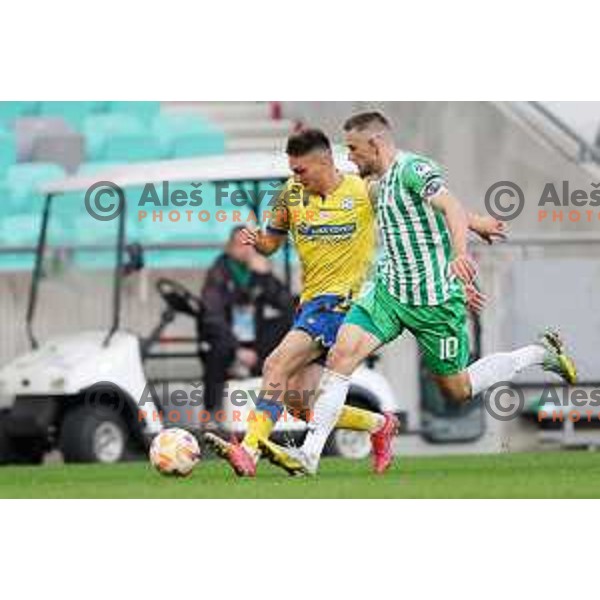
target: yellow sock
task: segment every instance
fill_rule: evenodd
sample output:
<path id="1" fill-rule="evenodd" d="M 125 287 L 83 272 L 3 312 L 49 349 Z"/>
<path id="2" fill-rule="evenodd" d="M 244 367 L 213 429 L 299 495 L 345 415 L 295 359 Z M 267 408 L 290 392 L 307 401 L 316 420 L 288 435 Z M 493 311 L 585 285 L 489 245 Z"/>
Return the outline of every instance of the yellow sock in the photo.
<path id="1" fill-rule="evenodd" d="M 344 406 L 341 414 L 336 424 L 337 428 L 359 431 L 367 431 L 372 433 L 381 428 L 384 424 L 384 417 L 380 414 L 363 409 L 350 406 Z"/>
<path id="2" fill-rule="evenodd" d="M 274 423 L 269 412 L 260 410 L 256 410 L 249 413 L 248 420 L 248 429 L 242 443 L 246 447 L 254 451 L 258 451 L 259 449 L 258 443 L 260 439 L 268 439 L 274 427 Z"/>

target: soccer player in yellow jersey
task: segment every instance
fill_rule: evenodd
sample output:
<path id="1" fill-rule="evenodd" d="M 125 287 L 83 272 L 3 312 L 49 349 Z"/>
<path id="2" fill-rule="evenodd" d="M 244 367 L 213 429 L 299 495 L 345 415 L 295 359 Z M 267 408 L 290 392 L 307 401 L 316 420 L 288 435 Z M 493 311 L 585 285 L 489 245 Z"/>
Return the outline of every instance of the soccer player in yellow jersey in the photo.
<path id="1" fill-rule="evenodd" d="M 284 409 L 279 398 L 291 389 L 304 391 L 316 389 L 323 370 L 316 360 L 323 359 L 334 342 L 353 298 L 358 295 L 374 261 L 375 245 L 374 213 L 366 184 L 358 175 L 340 173 L 335 166 L 329 140 L 322 131 L 308 129 L 288 139 L 287 150 L 290 168 L 294 175 L 280 194 L 265 232 L 246 230 L 247 243 L 254 244 L 261 253 L 268 255 L 276 251 L 291 236 L 299 255 L 303 277 L 303 291 L 294 326 L 264 364 L 262 390 L 256 408 L 256 418 L 250 421 L 247 434 L 241 444 L 230 443 L 211 433 L 205 434 L 205 439 L 218 455 L 227 460 L 239 476 L 254 476 L 260 452 L 259 443 L 267 439 Z M 390 446 L 398 425 L 396 417 L 390 414 L 381 415 L 346 405 L 338 420 L 337 427 L 367 431 L 371 433 L 375 471 L 384 472 L 392 458 Z M 329 414 L 321 414 L 326 406 L 317 402 L 309 420 L 309 429 L 331 418 Z"/>

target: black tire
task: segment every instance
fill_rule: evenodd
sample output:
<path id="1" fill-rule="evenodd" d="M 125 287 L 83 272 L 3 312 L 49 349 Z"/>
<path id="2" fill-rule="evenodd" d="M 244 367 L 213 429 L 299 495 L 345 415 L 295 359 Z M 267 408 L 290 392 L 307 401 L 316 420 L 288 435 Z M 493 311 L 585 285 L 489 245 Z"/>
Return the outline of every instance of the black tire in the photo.
<path id="1" fill-rule="evenodd" d="M 0 413 L 0 465 L 4 465 L 11 464 L 14 460 L 12 446 L 10 438 L 7 436 L 2 420 L 2 416 Z"/>
<path id="2" fill-rule="evenodd" d="M 116 411 L 104 406 L 80 406 L 70 410 L 65 416 L 62 424 L 59 445 L 66 463 L 115 463 L 126 459 L 130 438 L 129 431 L 124 421 Z M 103 444 L 103 437 L 109 440 L 110 446 Z"/>
<path id="3" fill-rule="evenodd" d="M 0 412 L 0 465 L 38 465 L 42 463 L 45 453 L 42 441 L 37 439 L 12 439 L 7 433 L 3 421 L 3 414 Z"/>

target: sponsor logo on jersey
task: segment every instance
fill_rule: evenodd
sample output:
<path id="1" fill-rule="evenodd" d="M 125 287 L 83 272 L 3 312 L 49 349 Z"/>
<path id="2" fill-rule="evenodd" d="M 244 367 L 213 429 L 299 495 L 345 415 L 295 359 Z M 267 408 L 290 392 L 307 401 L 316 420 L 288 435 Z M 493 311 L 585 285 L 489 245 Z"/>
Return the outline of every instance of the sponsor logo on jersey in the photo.
<path id="1" fill-rule="evenodd" d="M 311 225 L 307 223 L 303 223 L 299 225 L 298 230 L 299 234 L 309 237 L 326 236 L 345 236 L 352 235 L 356 230 L 356 224 L 354 223 L 334 225 L 323 224 L 315 225 Z"/>
<path id="2" fill-rule="evenodd" d="M 348 211 L 353 209 L 354 207 L 354 199 L 350 197 L 348 197 L 343 199 L 341 205 L 343 210 L 344 210 Z"/>

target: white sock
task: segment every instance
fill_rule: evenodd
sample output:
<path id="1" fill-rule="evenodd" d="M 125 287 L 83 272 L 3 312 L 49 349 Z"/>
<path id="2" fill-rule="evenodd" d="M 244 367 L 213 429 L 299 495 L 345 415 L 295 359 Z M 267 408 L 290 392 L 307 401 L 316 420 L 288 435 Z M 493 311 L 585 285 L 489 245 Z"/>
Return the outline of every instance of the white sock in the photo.
<path id="1" fill-rule="evenodd" d="M 318 462 L 326 442 L 342 411 L 350 385 L 350 378 L 326 369 L 321 379 L 317 398 L 311 420 L 308 425 L 308 431 L 302 449 L 309 458 Z"/>
<path id="2" fill-rule="evenodd" d="M 531 345 L 509 353 L 499 353 L 487 356 L 477 361 L 467 368 L 467 372 L 470 378 L 473 397 L 497 383 L 507 381 L 512 381 L 517 374 L 528 367 L 541 364 L 546 352 L 542 345 Z"/>

